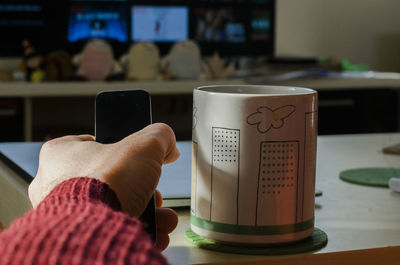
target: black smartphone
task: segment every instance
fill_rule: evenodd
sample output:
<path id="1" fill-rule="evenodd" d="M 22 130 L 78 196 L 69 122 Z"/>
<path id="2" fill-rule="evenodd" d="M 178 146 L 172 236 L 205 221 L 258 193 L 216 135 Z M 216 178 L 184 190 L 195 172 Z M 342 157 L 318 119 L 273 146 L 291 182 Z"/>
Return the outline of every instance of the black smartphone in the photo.
<path id="1" fill-rule="evenodd" d="M 144 128 L 152 122 L 151 107 L 151 101 L 149 93 L 143 90 L 127 90 L 123 91 L 109 91 L 101 92 L 96 95 L 95 104 L 95 137 L 97 142 L 106 144 L 118 142 L 127 136 Z M 155 204 L 155 200 L 153 195 L 140 219 L 144 224 L 146 230 L 154 243 L 156 238 L 156 227 Z"/>

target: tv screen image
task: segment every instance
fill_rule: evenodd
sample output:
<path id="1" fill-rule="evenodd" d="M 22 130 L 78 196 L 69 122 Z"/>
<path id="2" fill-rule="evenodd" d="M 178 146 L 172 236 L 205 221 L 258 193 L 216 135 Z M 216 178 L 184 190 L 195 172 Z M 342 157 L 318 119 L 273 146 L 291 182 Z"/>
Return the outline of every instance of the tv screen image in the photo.
<path id="1" fill-rule="evenodd" d="M 252 11 L 251 30 L 251 34 L 250 36 L 251 40 L 258 41 L 269 40 L 270 38 L 271 26 L 271 20 L 270 11 L 267 9 L 253 9 Z"/>
<path id="2" fill-rule="evenodd" d="M 30 41 L 37 51 L 44 54 L 57 49 L 63 49 L 72 54 L 78 53 L 86 42 L 92 39 L 101 39 L 110 43 L 116 55 L 121 55 L 125 53 L 133 42 L 150 41 L 156 44 L 162 55 L 167 54 L 175 42 L 191 39 L 197 42 L 204 56 L 211 55 L 217 52 L 222 56 L 273 55 L 275 40 L 275 0 L 125 0 L 61 0 L 57 1 L 35 0 L 2 0 L 0 4 L 0 34 L 8 37 L 1 40 L 0 47 L 0 55 L 6 57 L 23 55 L 22 41 L 26 39 Z"/>
<path id="3" fill-rule="evenodd" d="M 189 14 L 188 7 L 180 6 L 133 6 L 131 14 L 132 16 L 132 41 L 173 42 L 188 40 L 189 30 Z"/>
<path id="4" fill-rule="evenodd" d="M 272 1 L 270 0 L 252 0 L 253 3 L 258 4 L 268 4 Z"/>
<path id="5" fill-rule="evenodd" d="M 129 0 L 69 0 L 72 2 L 101 2 L 99 3 L 103 2 L 107 3 L 114 2 L 126 2 Z"/>
<path id="6" fill-rule="evenodd" d="M 124 8 L 118 7 L 106 7 L 108 8 L 89 6 L 72 6 L 70 9 L 68 32 L 68 42 L 75 42 L 89 39 L 98 38 L 121 42 L 125 42 L 128 40 L 127 33 L 127 22 Z"/>
<path id="7" fill-rule="evenodd" d="M 220 8 L 195 8 L 194 13 L 196 20 L 196 29 L 195 38 L 197 41 L 214 42 L 226 42 L 230 43 L 245 42 L 246 40 L 245 20 L 242 16 L 242 12 L 229 7 L 224 7 Z"/>

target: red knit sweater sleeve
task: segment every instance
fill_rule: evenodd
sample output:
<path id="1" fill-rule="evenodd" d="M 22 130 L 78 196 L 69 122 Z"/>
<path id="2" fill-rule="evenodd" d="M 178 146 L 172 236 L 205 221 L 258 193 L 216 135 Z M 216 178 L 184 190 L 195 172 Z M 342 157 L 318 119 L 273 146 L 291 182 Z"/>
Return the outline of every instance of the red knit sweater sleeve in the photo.
<path id="1" fill-rule="evenodd" d="M 76 178 L 64 182 L 56 187 L 39 205 L 36 209 L 30 211 L 22 218 L 18 219 L 7 229 L 0 233 L 0 264 L 96 264 L 166 264 L 166 260 L 158 250 L 154 248 L 148 236 L 142 228 L 142 224 L 135 218 L 131 218 L 120 211 L 120 204 L 115 194 L 108 185 L 97 180 L 88 178 Z"/>

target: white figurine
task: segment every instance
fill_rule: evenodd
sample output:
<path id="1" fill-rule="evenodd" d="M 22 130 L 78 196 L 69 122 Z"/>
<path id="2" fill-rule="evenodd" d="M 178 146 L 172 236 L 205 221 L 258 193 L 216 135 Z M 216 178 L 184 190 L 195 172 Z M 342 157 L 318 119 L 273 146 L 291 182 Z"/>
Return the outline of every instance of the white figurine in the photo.
<path id="1" fill-rule="evenodd" d="M 159 73 L 160 67 L 160 53 L 158 47 L 154 43 L 150 42 L 141 42 L 135 44 L 131 46 L 129 52 L 120 59 L 121 64 L 126 66 L 127 70 L 127 79 L 148 80 L 152 80 L 156 79 Z"/>
<path id="2" fill-rule="evenodd" d="M 169 72 L 173 78 L 180 79 L 199 79 L 202 71 L 202 60 L 199 45 L 192 41 L 182 41 L 174 44 L 169 53 L 163 60 L 163 68 Z"/>

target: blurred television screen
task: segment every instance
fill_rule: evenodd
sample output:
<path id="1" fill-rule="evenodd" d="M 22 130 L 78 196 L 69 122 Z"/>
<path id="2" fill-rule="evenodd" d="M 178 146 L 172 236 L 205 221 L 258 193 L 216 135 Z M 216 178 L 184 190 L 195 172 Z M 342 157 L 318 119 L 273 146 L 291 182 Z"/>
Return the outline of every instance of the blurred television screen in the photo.
<path id="1" fill-rule="evenodd" d="M 189 33 L 189 11 L 187 7 L 183 6 L 132 6 L 132 41 L 173 42 L 187 40 Z"/>
<path id="2" fill-rule="evenodd" d="M 193 12 L 196 20 L 196 25 L 195 40 L 199 41 L 214 42 L 245 42 L 246 40 L 245 19 L 242 12 L 229 7 L 221 7 L 219 8 L 195 8 Z"/>
<path id="3" fill-rule="evenodd" d="M 271 18 L 270 11 L 267 9 L 253 9 L 252 11 L 251 26 L 251 30 L 250 39 L 254 41 L 268 40 L 272 37 L 270 35 L 271 29 Z"/>
<path id="4" fill-rule="evenodd" d="M 0 56 L 23 56 L 24 52 L 22 45 L 23 40 L 28 39 L 38 52 L 43 53 L 59 49 L 64 49 L 72 54 L 80 52 L 86 42 L 92 39 L 102 39 L 110 43 L 116 55 L 121 55 L 125 53 L 133 42 L 150 41 L 156 43 L 162 55 L 168 53 L 175 42 L 189 40 L 194 40 L 199 44 L 202 54 L 209 55 L 218 52 L 221 56 L 252 55 L 273 55 L 274 43 L 275 0 L 60 0 L 56 1 L 36 0 L 0 0 L 0 35 L 5 36 L 0 43 Z"/>
<path id="5" fill-rule="evenodd" d="M 98 38 L 118 41 L 121 42 L 125 42 L 128 40 L 126 16 L 124 8 L 118 7 L 110 7 L 78 6 L 71 6 L 70 11 L 68 29 L 68 42 L 75 42 L 87 39 Z"/>

